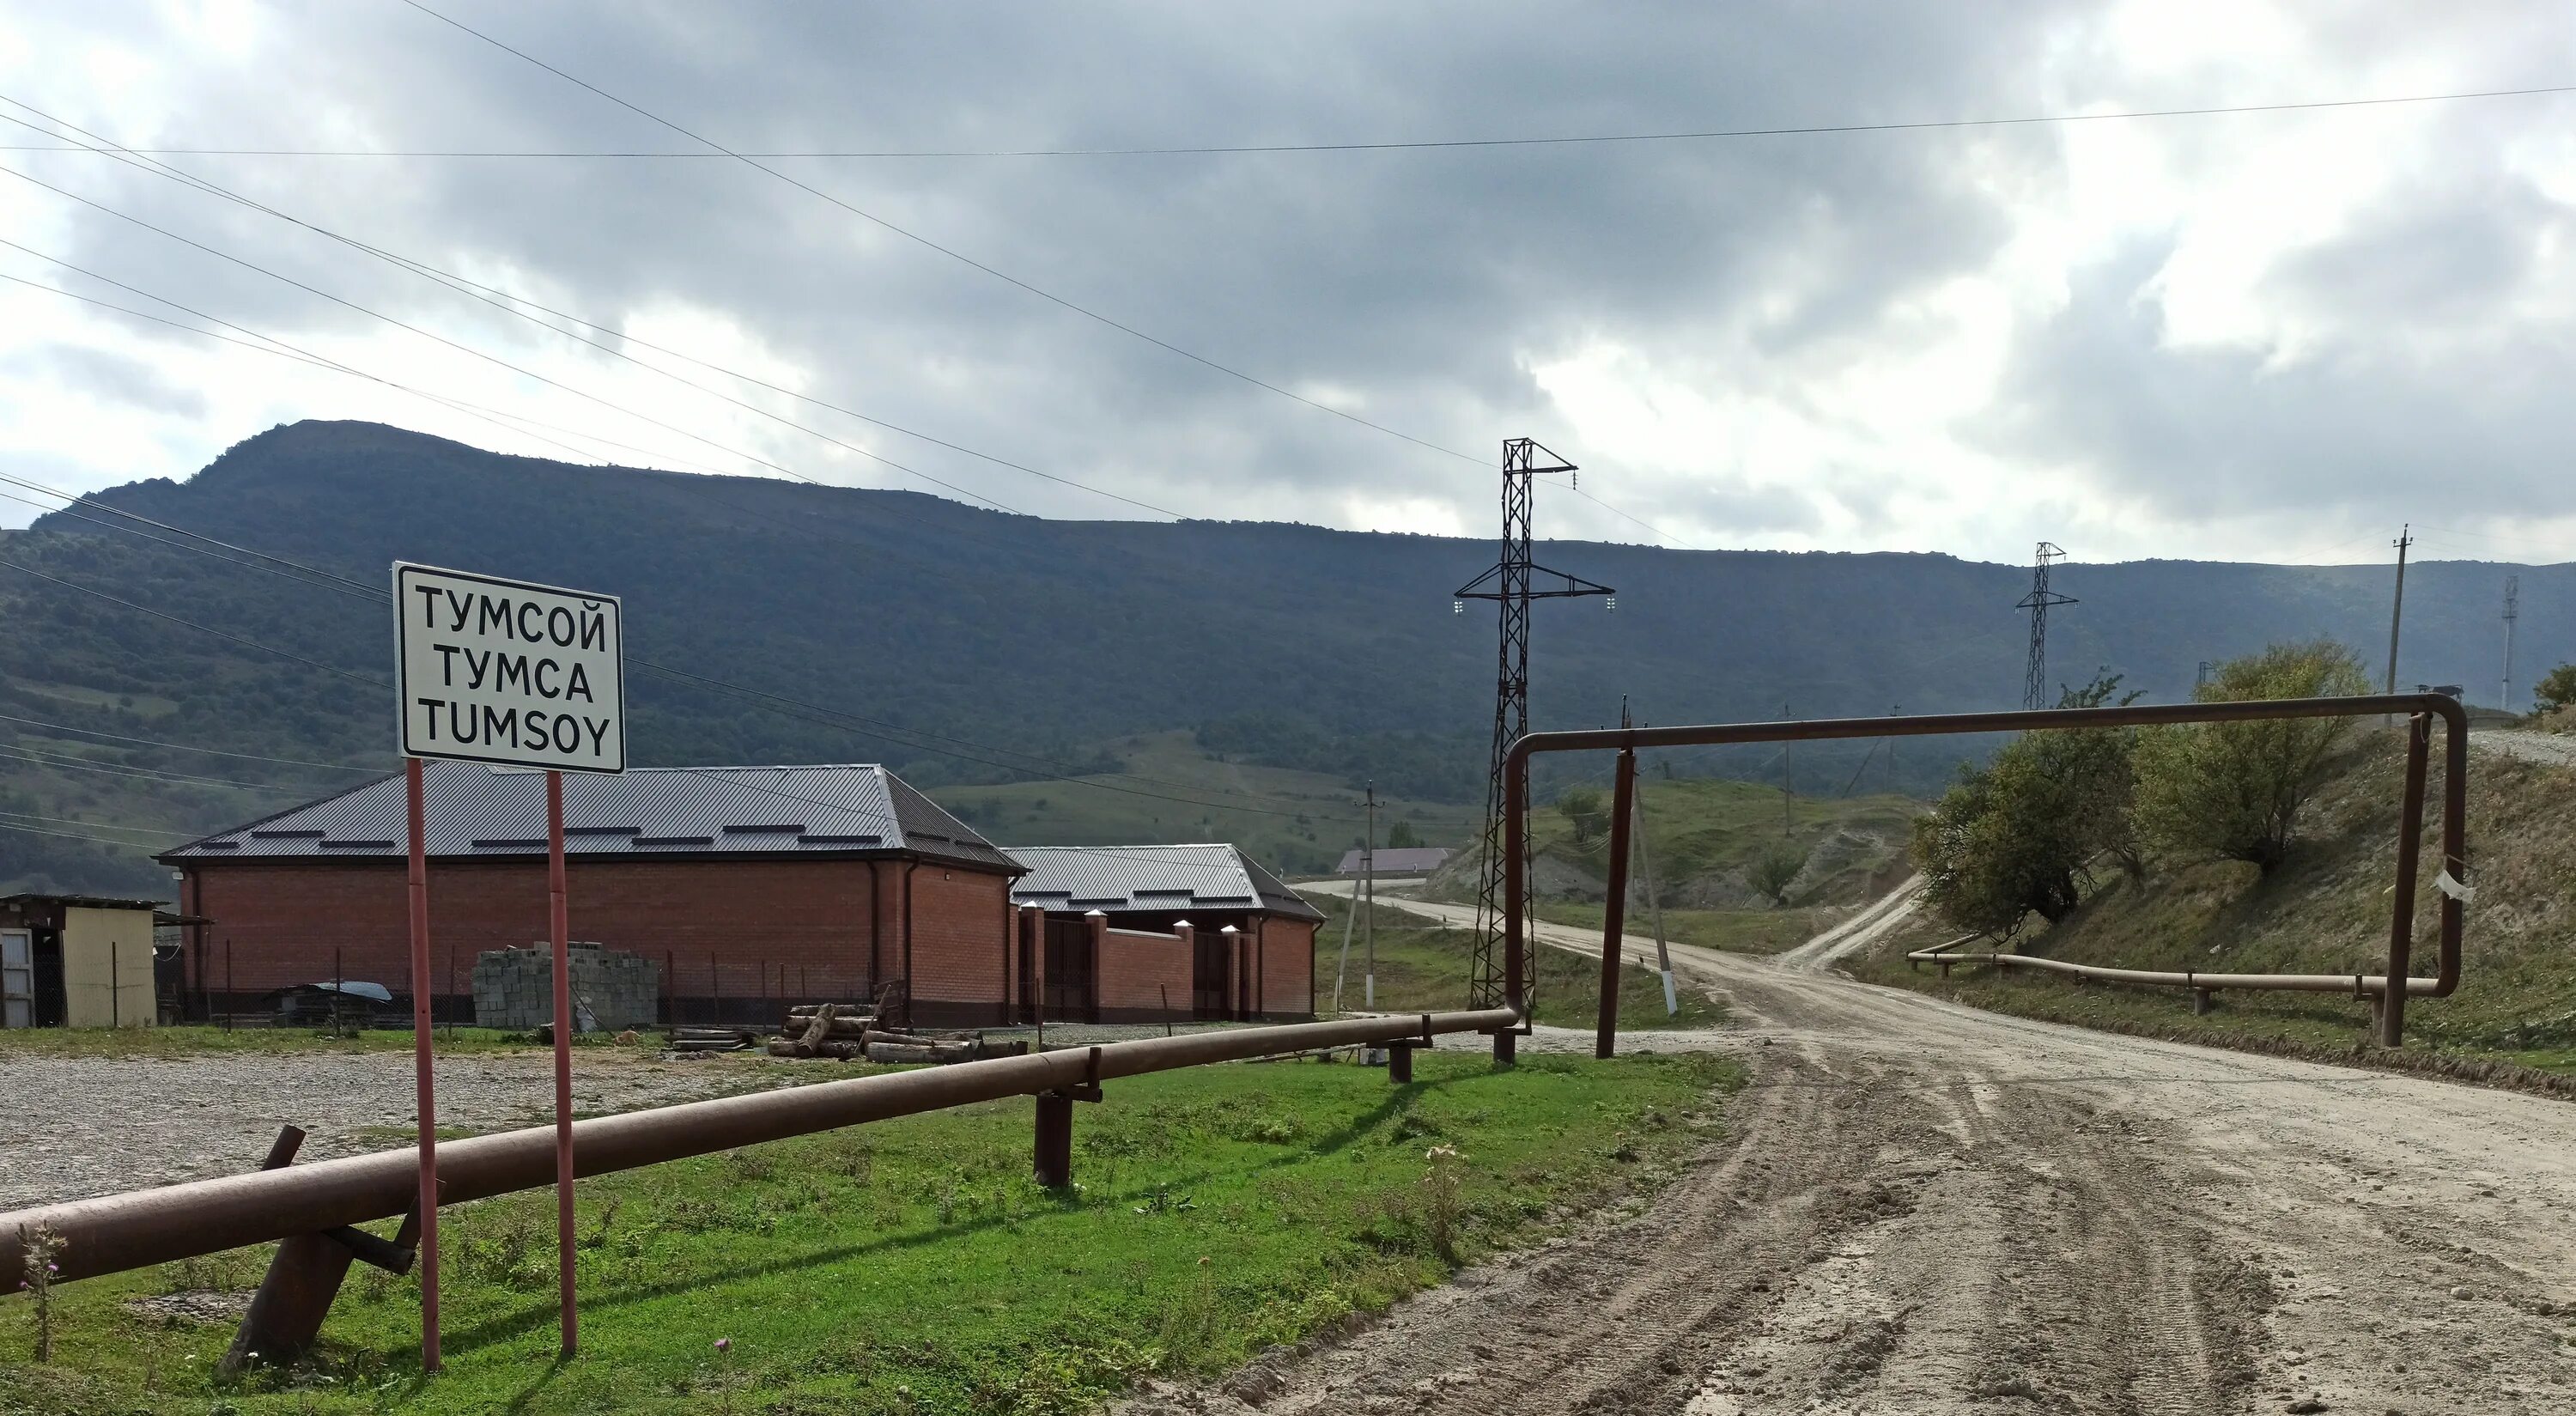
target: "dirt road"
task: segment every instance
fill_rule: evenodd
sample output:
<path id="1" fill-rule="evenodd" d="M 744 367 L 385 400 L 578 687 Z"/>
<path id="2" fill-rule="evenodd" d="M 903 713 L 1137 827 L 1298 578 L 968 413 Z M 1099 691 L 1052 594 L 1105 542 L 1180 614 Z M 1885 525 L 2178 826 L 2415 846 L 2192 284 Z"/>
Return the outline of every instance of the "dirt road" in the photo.
<path id="1" fill-rule="evenodd" d="M 1733 1103 L 1730 1138 L 1639 1217 L 1467 1274 L 1332 1347 L 1263 1364 L 1220 1391 L 1161 1391 L 1134 1404 L 1137 1412 L 1847 1413 L 2064 1412 L 2576 1413 L 2576 1240 L 2576 1106 L 2495 1091 L 2034 1024 L 1762 961 L 1676 947 L 1676 964 L 1731 999 L 1739 1023 L 1718 1040 L 1752 1060 L 1755 1082 Z M 1626 1046 L 1707 1045 L 1713 1038 L 1639 1033 Z M 1543 1030 L 1536 1045 L 1582 1046 L 1590 1034 Z"/>

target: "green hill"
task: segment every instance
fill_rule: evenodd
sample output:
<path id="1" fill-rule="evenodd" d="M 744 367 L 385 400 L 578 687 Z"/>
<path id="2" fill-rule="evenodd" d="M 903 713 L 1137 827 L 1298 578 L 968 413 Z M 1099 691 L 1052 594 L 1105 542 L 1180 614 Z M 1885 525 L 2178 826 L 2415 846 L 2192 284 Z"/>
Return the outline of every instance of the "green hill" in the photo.
<path id="1" fill-rule="evenodd" d="M 0 882 L 141 890 L 163 882 L 135 853 L 76 838 L 210 829 L 356 777 L 305 762 L 391 768 L 389 695 L 386 609 L 367 594 L 401 558 L 621 593 L 632 656 L 796 703 L 632 671 L 630 756 L 640 764 L 882 759 L 945 799 L 970 786 L 1022 786 L 966 796 L 1005 838 L 1042 827 L 1035 799 L 1130 797 L 1067 829 L 1203 833 L 1235 811 L 1325 854 L 1355 841 L 1358 785 L 1459 816 L 1480 809 L 1493 686 L 1493 620 L 1482 605 L 1453 615 L 1449 592 L 1491 564 L 1491 541 L 1230 522 L 1060 522 L 989 512 L 918 494 L 577 465 L 502 456 L 376 424 L 304 422 L 248 438 L 187 481 L 141 480 L 98 498 L 182 531 L 131 525 L 88 509 L 47 515 L 0 546 L 1 715 L 0 776 Z M 1615 613 L 1592 601 L 1542 605 L 1536 618 L 1532 703 L 1542 727 L 1616 722 L 1623 700 L 1645 722 L 1929 710 L 2011 707 L 2022 692 L 2024 569 L 1932 555 L 1727 552 L 1551 542 L 1541 558 L 1620 588 Z M 2367 645 L 2385 635 L 2387 569 L 2152 563 L 2061 566 L 2057 586 L 2081 600 L 2052 619 L 2052 661 L 2084 674 L 2106 663 L 2158 696 L 2181 696 L 2199 660 L 2320 633 Z M 2407 680 L 2490 681 L 2498 566 L 2426 563 L 2410 572 Z M 2576 566 L 2522 570 L 2524 662 L 2576 655 Z M 1802 796 L 1839 792 L 1869 747 L 1854 742 L 1798 750 L 1795 783 Z M 1977 742 L 1906 743 L 1893 787 L 1927 795 Z M 1259 766 L 1339 784 L 1341 820 L 1318 815 L 1305 778 L 1211 788 L 1202 769 Z M 1684 777 L 1769 776 L 1769 749 L 1670 754 Z M 1188 733 L 1201 765 L 1119 743 Z M 247 755 L 212 758 L 98 735 L 182 742 Z M 263 555 L 319 567 L 363 588 L 289 573 Z"/>

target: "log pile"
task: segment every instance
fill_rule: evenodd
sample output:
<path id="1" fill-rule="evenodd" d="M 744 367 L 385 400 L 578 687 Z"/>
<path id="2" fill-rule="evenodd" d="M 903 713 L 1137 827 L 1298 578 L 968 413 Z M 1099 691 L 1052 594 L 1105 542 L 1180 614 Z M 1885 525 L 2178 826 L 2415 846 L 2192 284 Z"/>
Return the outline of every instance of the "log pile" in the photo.
<path id="1" fill-rule="evenodd" d="M 769 1055 L 782 1058 L 822 1058 L 897 1063 L 944 1063 L 1026 1054 L 1026 1041 L 997 1042 L 975 1032 L 922 1032 L 882 1025 L 874 1008 L 827 1003 L 791 1008 L 777 1038 L 768 1044 Z"/>
<path id="2" fill-rule="evenodd" d="M 668 1050 L 678 1053 L 742 1051 L 756 1048 L 760 1041 L 752 1030 L 726 1027 L 681 1026 L 673 1028 Z"/>

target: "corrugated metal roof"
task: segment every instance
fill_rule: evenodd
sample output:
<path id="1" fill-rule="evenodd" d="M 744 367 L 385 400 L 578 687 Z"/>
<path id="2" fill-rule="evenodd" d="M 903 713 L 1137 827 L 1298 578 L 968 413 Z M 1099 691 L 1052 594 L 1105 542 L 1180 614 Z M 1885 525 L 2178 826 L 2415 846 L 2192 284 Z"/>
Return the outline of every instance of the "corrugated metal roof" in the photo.
<path id="1" fill-rule="evenodd" d="M 1100 910 L 1104 913 L 1161 912 L 1194 908 L 1257 909 L 1297 918 L 1321 920 L 1323 916 L 1271 873 L 1229 843 L 1100 847 L 1018 847 L 1007 852 L 1029 870 L 1014 886 L 1013 901 L 1058 909 Z"/>
<path id="2" fill-rule="evenodd" d="M 563 781 L 567 855 L 769 854 L 903 852 L 989 867 L 1014 868 L 1011 858 L 882 767 L 861 763 L 799 766 L 634 769 L 620 776 L 567 773 Z M 165 861 L 398 856 L 408 853 L 404 780 L 397 774 L 189 844 L 157 857 Z M 544 775 L 539 771 L 430 760 L 423 764 L 427 853 L 440 858 L 504 856 L 543 852 L 546 844 Z"/>

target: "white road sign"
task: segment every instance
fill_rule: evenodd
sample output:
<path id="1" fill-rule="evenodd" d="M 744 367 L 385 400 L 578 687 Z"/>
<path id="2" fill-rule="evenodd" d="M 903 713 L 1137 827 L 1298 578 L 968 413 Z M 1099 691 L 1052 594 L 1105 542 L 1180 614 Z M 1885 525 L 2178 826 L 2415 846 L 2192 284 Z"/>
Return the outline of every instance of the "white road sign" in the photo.
<path id="1" fill-rule="evenodd" d="M 608 596 L 401 562 L 394 564 L 402 751 L 404 755 L 608 774 L 623 773 L 625 761 L 620 601 Z"/>

